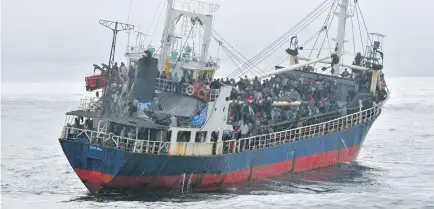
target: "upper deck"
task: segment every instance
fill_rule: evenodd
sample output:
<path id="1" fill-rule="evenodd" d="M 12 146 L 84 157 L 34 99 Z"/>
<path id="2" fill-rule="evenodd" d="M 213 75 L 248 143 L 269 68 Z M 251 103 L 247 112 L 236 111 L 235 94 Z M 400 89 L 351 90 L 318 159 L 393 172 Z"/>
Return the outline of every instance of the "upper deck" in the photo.
<path id="1" fill-rule="evenodd" d="M 243 138 L 235 139 L 222 138 L 218 137 L 211 142 L 203 141 L 206 136 L 200 137 L 202 131 L 198 128 L 183 128 L 171 127 L 164 131 L 156 132 L 151 129 L 144 129 L 144 138 L 130 136 L 124 137 L 105 131 L 98 131 L 90 128 L 65 126 L 62 132 L 60 139 L 78 141 L 122 150 L 135 153 L 163 155 L 202 156 L 217 155 L 242 152 L 252 150 L 288 143 L 292 143 L 317 136 L 321 136 L 340 131 L 355 127 L 359 125 L 374 121 L 380 114 L 386 100 L 372 107 L 341 117 L 310 125 L 302 126 L 280 131 Z M 186 142 L 183 137 L 185 132 L 190 132 Z M 217 137 L 223 135 L 223 133 L 217 133 Z"/>

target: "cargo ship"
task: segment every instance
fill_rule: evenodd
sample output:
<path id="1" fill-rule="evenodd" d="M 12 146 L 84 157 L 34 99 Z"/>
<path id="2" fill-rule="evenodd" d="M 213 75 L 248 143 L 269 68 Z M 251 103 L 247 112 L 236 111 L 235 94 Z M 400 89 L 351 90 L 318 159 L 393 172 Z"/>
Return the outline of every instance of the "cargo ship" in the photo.
<path id="1" fill-rule="evenodd" d="M 335 164 L 355 162 L 370 128 L 382 112 L 382 108 L 389 96 L 383 72 L 382 34 L 370 33 L 366 49 L 356 55 L 352 64 L 343 63 L 346 21 L 360 10 L 357 1 L 343 0 L 326 0 L 306 17 L 312 17 L 320 11 L 329 11 L 329 16 L 334 12 L 338 20 L 337 35 L 328 55 L 314 58 L 300 56 L 306 50 L 295 35 L 283 43 L 291 46 L 283 51 L 285 59 L 289 60 L 289 66 L 273 66 L 273 69 L 252 75 L 242 69 L 253 70 L 258 68 L 252 64 L 257 57 L 247 61 L 226 79 L 215 79 L 215 72 L 221 67 L 219 58 L 211 57 L 209 51 L 211 39 L 216 38 L 221 47 L 222 41 L 213 29 L 213 22 L 218 5 L 203 2 L 187 1 L 191 4 L 196 3 L 206 10 L 196 9 L 168 0 L 165 24 L 161 44 L 158 49 L 141 44 L 128 46 L 125 54 L 127 65 L 114 63 L 114 56 L 117 31 L 133 29 L 132 25 L 102 20 L 101 24 L 113 30 L 114 34 L 109 64 L 101 66 L 93 65 L 99 72 L 86 78 L 86 90 L 96 92 L 96 97 L 82 99 L 78 109 L 66 113 L 66 119 L 59 141 L 62 149 L 73 170 L 90 192 L 95 193 L 129 190 L 184 191 L 205 191 L 222 189 L 232 185 L 330 166 Z M 185 38 L 199 39 L 201 45 L 190 46 Z M 328 27 L 322 26 L 318 34 L 329 33 Z M 178 23 L 182 23 L 180 32 L 174 31 Z M 196 31 L 201 36 L 191 36 Z"/>

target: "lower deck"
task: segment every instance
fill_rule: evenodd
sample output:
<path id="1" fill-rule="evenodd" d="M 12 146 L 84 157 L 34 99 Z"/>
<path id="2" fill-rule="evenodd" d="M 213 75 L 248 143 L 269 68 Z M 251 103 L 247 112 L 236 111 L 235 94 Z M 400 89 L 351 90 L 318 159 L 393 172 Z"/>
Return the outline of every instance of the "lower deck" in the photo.
<path id="1" fill-rule="evenodd" d="M 198 187 L 204 187 L 215 186 L 271 177 L 290 172 L 303 171 L 332 165 L 338 163 L 355 161 L 368 131 L 374 121 L 370 121 L 351 128 L 321 136 L 316 136 L 293 142 L 258 149 L 219 155 L 203 156 L 185 156 L 159 155 L 129 152 L 71 140 L 60 140 L 64 152 L 74 170 L 90 191 L 98 191 L 106 189 L 139 188 L 158 188 L 171 189 L 178 188 L 183 184 L 189 184 Z"/>

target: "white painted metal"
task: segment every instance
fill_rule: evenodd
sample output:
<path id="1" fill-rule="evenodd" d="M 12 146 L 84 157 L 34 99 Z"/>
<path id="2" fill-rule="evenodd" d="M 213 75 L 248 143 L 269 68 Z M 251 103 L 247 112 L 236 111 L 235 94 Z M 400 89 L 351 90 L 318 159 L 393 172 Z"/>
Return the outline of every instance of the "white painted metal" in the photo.
<path id="1" fill-rule="evenodd" d="M 294 65 L 293 65 L 283 68 L 273 71 L 268 72 L 262 75 L 258 76 L 257 77 L 261 79 L 264 78 L 282 73 L 294 70 L 311 64 L 329 59 L 332 57 L 330 56 L 325 56 L 327 57 L 323 57 L 316 59 L 308 61 L 307 62 Z M 249 78 L 252 79 L 254 79 L 254 77 Z"/>
<path id="2" fill-rule="evenodd" d="M 227 118 L 229 107 L 229 101 L 226 101 L 226 98 L 230 97 L 230 92 L 231 94 L 232 87 L 228 86 L 222 86 L 220 90 L 220 93 L 218 98 L 213 102 L 209 102 L 208 105 L 207 114 L 207 118 L 205 123 L 201 129 L 201 131 L 208 131 L 208 132 L 210 136 L 212 131 L 217 131 L 221 132 L 224 130 L 232 129 L 232 126 L 228 125 L 227 124 Z M 210 142 L 210 137 L 209 139 L 208 137 L 207 142 Z"/>
<path id="3" fill-rule="evenodd" d="M 336 15 L 339 15 L 339 21 L 337 34 L 336 39 L 336 48 L 335 53 L 340 59 L 340 61 L 342 61 L 343 49 L 345 36 L 346 20 L 348 17 L 347 12 L 348 14 L 348 0 L 341 0 L 340 5 L 340 9 L 339 13 L 336 13 Z M 335 65 L 333 66 L 334 72 L 334 76 L 340 75 L 339 74 L 339 65 Z"/>
<path id="4" fill-rule="evenodd" d="M 321 135 L 324 135 L 331 132 L 344 130 L 374 119 L 380 115 L 382 107 L 388 99 L 388 96 L 384 101 L 372 107 L 365 110 L 361 110 L 355 113 L 321 123 L 268 134 L 254 136 L 237 140 L 231 140 L 217 143 L 216 154 L 224 154 L 265 148 L 266 147 L 275 146 L 286 143 L 294 143 L 296 139 L 301 140 Z M 193 155 L 197 156 L 200 155 L 204 156 L 212 155 L 212 151 L 213 143 L 206 143 L 176 142 L 177 134 L 178 131 L 192 131 L 192 128 L 172 128 L 172 136 L 170 142 L 165 142 L 149 140 L 139 140 L 122 137 L 107 133 L 100 133 L 90 130 L 67 127 L 62 131 L 61 139 L 66 140 L 76 139 L 78 137 L 68 138 L 68 133 L 75 131 L 77 135 L 82 134 L 88 137 L 91 143 L 100 143 L 108 141 L 112 141 L 116 144 L 116 148 L 138 153 L 159 154 L 169 154 L 190 156 Z M 201 129 L 193 129 L 197 131 L 204 131 Z M 122 141 L 127 141 L 124 143 L 119 143 Z M 224 146 L 226 149 L 222 150 Z"/>
<path id="5" fill-rule="evenodd" d="M 350 65 L 341 63 L 339 65 L 343 67 L 352 68 L 350 69 L 365 70 L 371 70 L 368 68 L 354 65 Z M 307 61 L 312 60 L 312 59 L 304 57 L 298 56 L 297 55 L 297 59 Z M 320 61 L 319 63 L 327 64 L 331 64 L 331 61 Z"/>
<path id="6" fill-rule="evenodd" d="M 167 0 L 167 4 L 166 17 L 165 26 L 163 30 L 162 38 L 161 40 L 162 44 L 159 62 L 158 63 L 158 68 L 160 72 L 164 71 L 165 64 L 168 54 L 171 50 L 172 42 L 172 30 L 176 17 L 174 17 L 175 13 L 172 10 L 173 4 L 173 0 Z"/>
<path id="7" fill-rule="evenodd" d="M 209 52 L 208 52 L 211 39 L 212 28 L 213 18 L 213 13 L 218 7 L 211 9 L 216 5 L 203 2 L 196 2 L 203 6 L 207 5 L 210 7 L 209 14 L 201 13 L 198 11 L 188 11 L 183 7 L 176 7 L 173 0 L 168 0 L 166 19 L 161 42 L 162 42 L 162 46 L 158 66 L 159 71 L 163 72 L 165 68 L 165 64 L 168 58 L 169 54 L 173 49 L 173 45 L 176 38 L 174 33 L 174 29 L 175 23 L 178 18 L 188 18 L 188 22 L 192 18 L 196 18 L 200 19 L 204 31 L 199 59 L 196 64 L 196 65 L 192 62 L 180 61 L 180 65 L 186 68 L 193 66 L 192 68 L 196 69 L 200 69 L 204 68 L 208 58 Z M 193 3 L 191 2 L 184 2 L 187 3 Z"/>

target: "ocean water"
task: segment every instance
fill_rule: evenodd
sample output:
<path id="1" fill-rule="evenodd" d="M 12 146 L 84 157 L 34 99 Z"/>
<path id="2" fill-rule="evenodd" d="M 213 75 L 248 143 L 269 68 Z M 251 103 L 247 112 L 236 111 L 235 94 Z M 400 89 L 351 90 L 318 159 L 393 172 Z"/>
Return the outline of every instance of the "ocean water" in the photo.
<path id="1" fill-rule="evenodd" d="M 385 106 L 382 114 L 372 126 L 361 152 L 357 163 L 340 165 L 292 175 L 283 176 L 247 185 L 238 185 L 226 192 L 216 193 L 197 193 L 151 194 L 132 194 L 90 195 L 73 171 L 64 156 L 57 140 L 64 122 L 64 113 L 77 107 L 80 99 L 84 94 L 84 83 L 2 83 L 1 120 L 1 208 L 145 208 L 368 208 L 434 208 L 434 84 L 434 78 L 391 78 L 387 81 L 391 92 L 391 98 Z"/>

